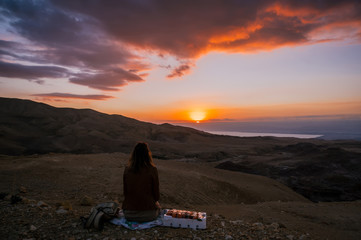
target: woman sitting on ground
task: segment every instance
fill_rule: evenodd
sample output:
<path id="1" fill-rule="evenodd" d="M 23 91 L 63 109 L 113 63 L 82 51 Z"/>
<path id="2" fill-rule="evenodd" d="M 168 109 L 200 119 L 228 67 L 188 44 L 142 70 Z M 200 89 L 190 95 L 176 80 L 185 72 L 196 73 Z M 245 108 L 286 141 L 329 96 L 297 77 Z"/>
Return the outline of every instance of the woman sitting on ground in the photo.
<path id="1" fill-rule="evenodd" d="M 153 162 L 150 151 L 146 143 L 138 143 L 135 147 L 129 160 L 128 165 L 124 170 L 123 179 L 124 201 L 122 207 L 125 218 L 129 221 L 142 222 L 154 221 L 158 216 L 160 212 L 159 197 L 159 183 L 158 172 Z"/>

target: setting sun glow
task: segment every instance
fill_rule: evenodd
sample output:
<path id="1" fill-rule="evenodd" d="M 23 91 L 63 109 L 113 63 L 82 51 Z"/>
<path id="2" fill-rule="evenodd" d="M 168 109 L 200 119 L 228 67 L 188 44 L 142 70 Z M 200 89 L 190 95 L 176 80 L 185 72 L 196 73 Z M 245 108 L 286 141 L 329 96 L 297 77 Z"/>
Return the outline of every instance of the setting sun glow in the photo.
<path id="1" fill-rule="evenodd" d="M 206 113 L 202 111 L 194 111 L 190 113 L 190 118 L 198 123 L 202 120 L 204 120 L 206 116 Z"/>
<path id="2" fill-rule="evenodd" d="M 192 1 L 190 5 L 181 1 L 166 1 L 166 5 L 159 0 L 147 1 L 122 0 L 109 3 L 105 1 L 93 1 L 89 4 L 81 5 L 80 1 L 65 0 L 61 1 L 0 1 L 0 98 L 16 98 L 31 100 L 62 108 L 92 109 L 102 113 L 115 114 L 157 124 L 170 123 L 179 124 L 186 123 L 190 126 L 209 129 L 210 125 L 239 131 L 234 122 L 266 121 L 296 119 L 318 121 L 322 118 L 343 118 L 358 121 L 361 117 L 361 17 L 361 0 L 333 1 L 324 0 L 312 1 Z"/>

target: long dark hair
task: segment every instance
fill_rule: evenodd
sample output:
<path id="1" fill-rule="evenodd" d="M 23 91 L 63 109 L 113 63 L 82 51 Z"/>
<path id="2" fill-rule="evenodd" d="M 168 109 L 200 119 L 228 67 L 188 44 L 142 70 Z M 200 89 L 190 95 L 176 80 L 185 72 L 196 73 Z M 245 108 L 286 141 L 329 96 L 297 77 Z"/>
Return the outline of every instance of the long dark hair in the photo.
<path id="1" fill-rule="evenodd" d="M 137 172 L 142 168 L 151 166 L 155 166 L 152 159 L 151 153 L 146 142 L 138 142 L 134 148 L 134 149 L 128 162 L 128 166 L 132 172 Z"/>

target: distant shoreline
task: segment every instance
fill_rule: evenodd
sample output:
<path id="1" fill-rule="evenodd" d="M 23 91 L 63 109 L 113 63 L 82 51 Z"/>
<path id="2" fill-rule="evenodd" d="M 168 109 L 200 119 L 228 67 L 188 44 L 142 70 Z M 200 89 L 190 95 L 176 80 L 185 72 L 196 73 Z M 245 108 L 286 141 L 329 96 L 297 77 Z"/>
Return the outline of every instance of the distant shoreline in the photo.
<path id="1" fill-rule="evenodd" d="M 221 135 L 231 136 L 246 137 L 264 137 L 268 136 L 277 137 L 289 137 L 305 139 L 309 139 L 322 137 L 324 135 L 306 134 L 291 134 L 271 133 L 262 133 L 248 132 L 228 131 L 205 131 L 212 134 Z"/>
<path id="2" fill-rule="evenodd" d="M 361 140 L 361 119 L 333 119 L 331 120 L 321 120 L 317 121 L 307 120 L 288 120 L 271 121 L 229 122 L 202 122 L 201 124 L 193 123 L 177 123 L 177 125 L 182 126 L 189 127 L 215 134 L 222 135 L 245 137 L 270 136 L 277 137 L 291 137 L 303 139 L 309 139 L 318 138 L 326 140 Z"/>

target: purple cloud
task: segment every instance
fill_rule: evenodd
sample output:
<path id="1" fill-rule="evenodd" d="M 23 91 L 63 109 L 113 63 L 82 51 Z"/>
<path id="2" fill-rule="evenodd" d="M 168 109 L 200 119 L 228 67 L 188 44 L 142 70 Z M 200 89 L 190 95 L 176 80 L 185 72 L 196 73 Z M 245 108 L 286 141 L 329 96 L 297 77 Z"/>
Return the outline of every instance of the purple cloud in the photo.
<path id="1" fill-rule="evenodd" d="M 355 23 L 355 27 L 361 32 L 361 3 L 356 0 L 334 1 L 323 0 L 317 1 L 279 1 L 273 0 L 251 1 L 186 0 L 180 1 L 157 0 L 139 1 L 113 1 L 105 3 L 100 0 L 95 0 L 85 6 L 81 1 L 52 0 L 54 4 L 68 10 L 90 16 L 98 21 L 110 36 L 143 49 L 157 50 L 160 54 L 166 53 L 174 55 L 180 58 L 196 58 L 210 51 L 219 50 L 230 52 L 236 52 L 273 49 L 281 46 L 302 44 L 312 42 L 312 35 L 315 30 L 330 27 L 334 24 L 349 26 L 350 23 Z"/>
<path id="2" fill-rule="evenodd" d="M 131 82 L 142 81 L 150 67 L 133 49 L 148 51 L 160 56 L 169 54 L 179 59 L 181 65 L 170 72 L 167 78 L 178 77 L 190 72 L 190 65 L 182 64 L 186 59 L 192 61 L 212 51 L 241 52 L 269 50 L 281 47 L 337 40 L 345 38 L 361 39 L 361 3 L 357 0 L 331 1 L 327 0 L 311 1 L 298 1 L 272 0 L 250 1 L 186 0 L 179 1 L 159 0 L 136 1 L 134 0 L 110 1 L 93 0 L 89 2 L 68 0 L 34 1 L 24 1 L 2 0 L 0 4 L 0 17 L 6 21 L 12 33 L 26 39 L 27 43 L 16 43 L 0 40 L 0 57 L 3 61 L 12 62 L 26 61 L 32 63 L 47 65 L 51 64 L 77 69 L 79 73 L 69 77 L 70 82 L 104 90 L 116 90 Z M 332 39 L 317 33 L 325 31 L 330 33 L 343 26 L 353 29 L 343 35 L 336 34 Z M 7 77 L 7 75 L 0 72 L 0 76 Z M 19 65 L 20 72 L 25 70 Z M 88 72 L 97 73 L 93 76 Z M 118 69 L 118 73 L 111 69 Z"/>
<path id="3" fill-rule="evenodd" d="M 2 1 L 0 4 L 1 14 L 8 18 L 12 31 L 31 41 L 31 43 L 23 43 L 0 40 L 0 58 L 13 62 L 20 61 L 46 65 L 51 64 L 65 66 L 72 69 L 77 68 L 77 74 L 68 74 L 70 82 L 87 86 L 99 89 L 120 90 L 114 87 L 123 86 L 132 81 L 143 81 L 142 76 L 147 76 L 142 71 L 150 68 L 148 63 L 139 63 L 139 57 L 131 52 L 121 43 L 104 32 L 99 21 L 88 15 L 58 8 L 48 1 Z M 17 74 L 18 77 L 25 79 L 32 79 L 35 75 L 36 70 L 47 69 L 50 70 L 47 66 L 40 66 L 32 72 L 29 70 L 25 72 L 25 68 L 18 65 L 20 70 L 23 74 Z M 4 72 L 0 72 L 0 77 L 9 77 L 8 71 Z M 101 74 L 92 75 L 88 74 L 90 72 L 100 72 Z M 32 74 L 26 75 L 28 71 Z M 128 69 L 132 72 L 128 74 Z M 109 71 L 110 68 L 115 70 Z"/>
<path id="4" fill-rule="evenodd" d="M 118 68 L 119 69 L 114 69 L 106 71 L 101 73 L 95 74 L 80 74 L 76 77 L 70 78 L 70 82 L 81 85 L 87 86 L 91 88 L 103 90 L 108 91 L 115 91 L 119 90 L 118 88 L 126 85 L 131 82 L 140 82 L 145 81 L 141 77 L 137 75 L 130 71 L 126 71 Z"/>
<path id="5" fill-rule="evenodd" d="M 96 100 L 106 100 L 114 97 L 106 95 L 83 95 L 64 93 L 58 93 L 54 92 L 56 93 L 50 93 L 36 94 L 32 94 L 32 96 L 42 97 L 51 98 L 76 99 Z"/>
<path id="6" fill-rule="evenodd" d="M 69 74 L 68 73 L 67 69 L 59 67 L 53 66 L 31 66 L 13 63 L 4 62 L 0 61 L 0 70 L 1 76 L 11 78 L 20 78 L 33 81 L 34 80 L 38 80 L 42 78 L 60 78 L 65 77 Z"/>
<path id="7" fill-rule="evenodd" d="M 183 64 L 179 66 L 172 70 L 172 71 L 168 76 L 167 74 L 167 78 L 181 77 L 189 72 L 191 68 L 190 65 L 186 64 Z"/>

